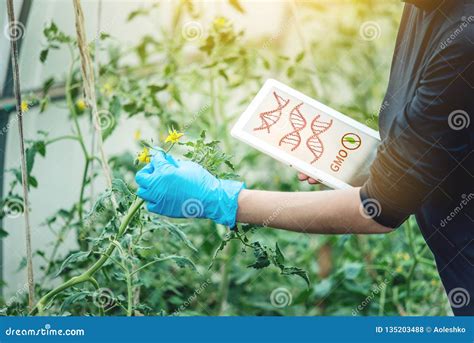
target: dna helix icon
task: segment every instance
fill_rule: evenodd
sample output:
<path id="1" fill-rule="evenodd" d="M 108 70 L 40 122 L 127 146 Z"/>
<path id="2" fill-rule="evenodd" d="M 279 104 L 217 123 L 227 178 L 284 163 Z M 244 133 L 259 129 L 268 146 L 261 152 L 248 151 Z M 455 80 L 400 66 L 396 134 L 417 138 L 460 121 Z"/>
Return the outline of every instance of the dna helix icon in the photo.
<path id="1" fill-rule="evenodd" d="M 279 143 L 279 146 L 283 146 L 281 145 L 284 144 L 292 146 L 291 152 L 297 149 L 301 142 L 301 137 L 299 132 L 305 128 L 307 123 L 306 120 L 300 111 L 300 107 L 304 104 L 300 103 L 292 109 L 290 113 L 289 118 L 290 123 L 294 130 L 282 137 Z"/>
<path id="2" fill-rule="evenodd" d="M 320 115 L 317 115 L 313 120 L 311 124 L 311 128 L 313 135 L 309 137 L 306 143 L 307 146 L 315 158 L 311 162 L 311 164 L 317 161 L 321 157 L 324 152 L 324 147 L 323 143 L 319 137 L 323 133 L 331 127 L 333 123 L 332 118 L 329 122 L 325 122 L 320 120 L 319 121 Z"/>
<path id="3" fill-rule="evenodd" d="M 270 133 L 270 128 L 277 123 L 280 119 L 282 115 L 282 110 L 287 106 L 290 101 L 289 99 L 285 99 L 280 96 L 275 92 L 272 93 L 275 98 L 277 103 L 277 107 L 272 110 L 260 113 L 259 116 L 262 122 L 261 126 L 254 128 L 254 131 L 263 130 L 267 130 L 267 133 Z"/>

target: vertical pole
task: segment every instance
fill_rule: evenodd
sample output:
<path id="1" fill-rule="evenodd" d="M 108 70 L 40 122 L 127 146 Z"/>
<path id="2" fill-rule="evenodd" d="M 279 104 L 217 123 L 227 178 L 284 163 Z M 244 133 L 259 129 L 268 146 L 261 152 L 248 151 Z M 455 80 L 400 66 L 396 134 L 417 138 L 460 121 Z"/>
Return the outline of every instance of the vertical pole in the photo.
<path id="1" fill-rule="evenodd" d="M 28 297 L 29 309 L 31 310 L 34 304 L 34 281 L 31 244 L 31 231 L 29 215 L 28 179 L 25 152 L 23 125 L 23 114 L 21 106 L 22 101 L 21 98 L 19 74 L 18 58 L 17 37 L 9 37 L 11 44 L 11 54 L 14 88 L 14 92 L 16 99 L 16 103 L 17 117 L 19 130 L 20 144 L 22 184 L 23 192 L 23 204 L 25 225 L 27 269 L 28 285 Z M 18 24 L 15 19 L 14 9 L 12 0 L 7 0 L 7 8 L 10 30 L 15 30 Z"/>

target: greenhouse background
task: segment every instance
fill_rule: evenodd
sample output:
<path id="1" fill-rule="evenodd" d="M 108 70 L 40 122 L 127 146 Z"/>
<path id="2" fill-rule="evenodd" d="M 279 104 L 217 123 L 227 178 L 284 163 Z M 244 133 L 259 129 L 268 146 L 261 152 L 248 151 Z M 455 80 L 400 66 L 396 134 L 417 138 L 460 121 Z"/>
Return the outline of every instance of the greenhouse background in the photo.
<path id="1" fill-rule="evenodd" d="M 319 188 L 297 182 L 296 172 L 230 137 L 230 128 L 267 78 L 278 79 L 376 129 L 378 113 L 383 101 L 398 26 L 403 6 L 399 1 L 315 0 L 311 1 L 82 1 L 88 39 L 94 51 L 99 107 L 107 111 L 106 121 L 110 134 L 103 138 L 115 177 L 123 179 L 133 189 L 133 158 L 141 149 L 140 140 L 159 142 L 172 127 L 184 132 L 184 141 L 197 141 L 204 129 L 208 140 L 219 140 L 221 149 L 232 158 L 236 173 L 252 188 L 292 191 Z M 430 252 L 425 245 L 414 220 L 410 220 L 393 234 L 377 236 L 327 236 L 299 234 L 261 228 L 252 233 L 252 240 L 273 247 L 277 241 L 288 264 L 306 270 L 311 282 L 308 288 L 302 277 L 281 275 L 276 268 L 247 268 L 254 256 L 232 241 L 214 258 L 214 254 L 226 237 L 227 229 L 204 220 L 177 220 L 157 225 L 143 241 L 146 246 L 123 259 L 131 268 L 128 273 L 111 263 L 98 277 L 100 294 L 89 285 L 77 285 L 56 298 L 48 311 L 52 314 L 96 314 L 103 307 L 109 315 L 441 315 L 451 313 Z M 30 187 L 31 225 L 36 300 L 95 260 L 95 255 L 77 255 L 83 248 L 81 240 L 91 242 L 100 236 L 100 224 L 90 225 L 88 238 L 78 236 L 79 219 L 67 212 L 77 203 L 85 164 L 80 145 L 74 140 L 66 139 L 56 144 L 47 144 L 46 156 L 36 155 L 32 174 L 39 185 Z M 22 22 L 24 31 L 20 40 L 20 69 L 22 92 L 29 108 L 24 117 L 25 137 L 32 144 L 77 132 L 72 122 L 70 104 L 66 101 L 65 87 L 71 62 L 69 46 L 77 50 L 77 46 L 49 38 L 45 32 L 58 30 L 75 40 L 74 11 L 72 1 L 15 1 L 17 16 Z M 3 217 L 1 246 L 2 312 L 23 315 L 27 313 L 25 240 L 23 215 L 7 215 Z M 19 137 L 15 115 L 8 39 L 3 33 L 0 37 L 0 107 L 2 131 L 0 149 L 3 158 L 2 197 L 7 195 L 19 164 Z M 107 186 L 97 161 L 90 172 L 94 181 L 86 184 L 83 204 L 85 218 L 94 209 L 93 205 Z M 82 94 L 76 89 L 71 95 L 87 149 L 98 150 L 88 109 L 80 108 Z M 192 269 L 180 260 L 155 264 L 142 270 L 140 275 L 130 273 L 153 259 L 165 256 L 182 256 L 193 263 Z M 7 26 L 6 3 L 0 2 L 0 28 Z M 79 63 L 74 63 L 70 75 L 75 83 L 80 81 Z M 143 99 L 151 84 L 155 88 L 154 101 Z M 64 267 L 64 262 L 72 253 L 77 257 Z M 48 46 L 48 54 L 43 62 L 39 58 Z M 41 94 L 46 85 L 49 91 L 46 97 Z M 180 145 L 176 150 L 183 154 L 186 148 Z"/>

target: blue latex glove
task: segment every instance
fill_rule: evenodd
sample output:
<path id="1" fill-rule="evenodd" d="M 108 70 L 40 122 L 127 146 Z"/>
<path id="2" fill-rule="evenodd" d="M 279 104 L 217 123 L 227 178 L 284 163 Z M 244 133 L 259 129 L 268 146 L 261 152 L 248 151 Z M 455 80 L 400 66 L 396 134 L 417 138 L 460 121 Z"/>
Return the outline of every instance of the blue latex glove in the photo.
<path id="1" fill-rule="evenodd" d="M 238 203 L 238 195 L 245 186 L 242 182 L 218 179 L 197 163 L 189 161 L 176 160 L 170 155 L 158 150 L 152 158 L 151 162 L 141 169 L 136 175 L 136 181 L 139 186 L 137 195 L 147 202 L 147 209 L 151 212 L 175 218 L 207 218 L 232 228 L 235 226 Z"/>

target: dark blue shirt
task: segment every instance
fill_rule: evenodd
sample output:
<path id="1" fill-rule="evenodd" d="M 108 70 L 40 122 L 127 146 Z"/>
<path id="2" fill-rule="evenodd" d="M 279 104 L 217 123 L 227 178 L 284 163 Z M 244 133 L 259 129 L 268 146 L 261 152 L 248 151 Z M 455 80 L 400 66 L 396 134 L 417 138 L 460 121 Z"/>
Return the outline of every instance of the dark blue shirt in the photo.
<path id="1" fill-rule="evenodd" d="M 438 270 L 455 315 L 474 315 L 474 5 L 472 0 L 407 0 L 405 6 L 392 64 L 390 79 L 384 103 L 380 113 L 379 122 L 382 141 L 368 181 L 361 190 L 361 200 L 375 199 L 380 206 L 380 210 L 374 219 L 385 226 L 398 227 L 410 214 L 415 214 L 422 233 L 435 257 Z"/>

